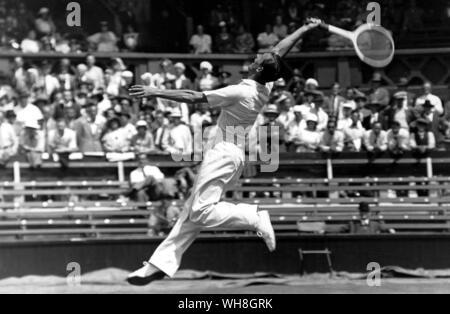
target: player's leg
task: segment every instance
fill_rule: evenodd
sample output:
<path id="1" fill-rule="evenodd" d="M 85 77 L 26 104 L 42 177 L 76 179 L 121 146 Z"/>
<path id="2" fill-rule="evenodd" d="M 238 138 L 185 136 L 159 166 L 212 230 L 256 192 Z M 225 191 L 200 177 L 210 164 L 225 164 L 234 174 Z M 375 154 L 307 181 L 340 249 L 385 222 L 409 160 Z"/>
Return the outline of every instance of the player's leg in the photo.
<path id="1" fill-rule="evenodd" d="M 163 275 L 173 276 L 179 268 L 183 254 L 194 241 L 202 229 L 219 227 L 257 231 L 263 237 L 272 252 L 275 248 L 275 237 L 268 213 L 264 212 L 258 213 L 258 207 L 254 205 L 241 204 L 237 205 L 220 201 L 227 188 L 234 185 L 241 175 L 244 163 L 242 152 L 232 145 L 217 145 L 214 149 L 208 152 L 200 169 L 190 198 L 179 220 L 167 238 L 158 248 L 150 259 L 150 263 L 146 263 L 143 268 L 130 275 L 128 279 L 130 283 L 140 285 L 147 284 Z"/>
<path id="2" fill-rule="evenodd" d="M 235 204 L 221 201 L 226 191 L 232 187 L 236 186 L 244 168 L 244 156 L 242 151 L 233 144 L 221 143 L 208 153 L 198 175 L 197 182 L 193 191 L 192 196 L 193 201 L 190 213 L 190 221 L 206 229 L 222 227 L 221 228 L 255 231 L 263 237 L 270 251 L 274 251 L 276 247 L 275 235 L 273 230 L 268 212 L 259 212 L 257 205 L 241 204 Z"/>
<path id="3" fill-rule="evenodd" d="M 128 276 L 127 280 L 131 284 L 140 286 L 148 284 L 155 280 L 161 279 L 166 276 L 173 277 L 179 268 L 181 264 L 182 257 L 184 253 L 195 240 L 203 228 L 189 221 L 189 204 L 191 204 L 191 199 L 187 201 L 186 205 L 177 222 L 172 229 L 168 236 L 158 247 L 148 262 L 145 262 L 143 267 Z"/>

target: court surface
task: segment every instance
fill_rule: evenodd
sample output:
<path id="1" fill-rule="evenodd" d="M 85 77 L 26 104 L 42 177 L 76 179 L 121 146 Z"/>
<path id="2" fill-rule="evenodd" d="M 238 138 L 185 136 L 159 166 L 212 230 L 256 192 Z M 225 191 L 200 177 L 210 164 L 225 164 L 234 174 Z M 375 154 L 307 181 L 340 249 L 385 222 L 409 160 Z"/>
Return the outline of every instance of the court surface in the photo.
<path id="1" fill-rule="evenodd" d="M 110 269 L 81 276 L 81 285 L 73 285 L 65 278 L 49 276 L 44 277 L 30 276 L 22 278 L 11 278 L 0 281 L 0 293 L 21 293 L 58 294 L 63 293 L 80 294 L 191 294 L 316 294 L 365 293 L 369 294 L 392 293 L 450 293 L 450 279 L 424 279 L 410 278 L 402 279 L 398 278 L 381 280 L 381 287 L 368 287 L 366 280 L 358 279 L 358 275 L 349 275 L 345 278 L 341 276 L 332 278 L 328 275 L 310 275 L 303 277 L 297 275 L 289 276 L 268 276 L 261 274 L 256 276 L 244 275 L 233 278 L 225 278 L 219 279 L 214 276 L 192 276 L 192 273 L 183 273 L 176 279 L 155 282 L 146 287 L 131 287 L 124 280 L 128 272 L 120 270 Z M 200 279 L 192 279 L 195 277 L 203 277 Z"/>

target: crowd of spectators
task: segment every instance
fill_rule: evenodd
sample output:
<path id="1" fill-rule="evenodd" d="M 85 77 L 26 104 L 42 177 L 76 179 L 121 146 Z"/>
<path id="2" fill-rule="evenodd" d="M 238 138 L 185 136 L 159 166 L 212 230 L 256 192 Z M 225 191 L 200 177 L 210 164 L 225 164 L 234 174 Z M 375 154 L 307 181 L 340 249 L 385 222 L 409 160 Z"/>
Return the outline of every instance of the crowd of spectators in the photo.
<path id="1" fill-rule="evenodd" d="M 89 55 L 83 63 L 75 65 L 68 59 L 60 59 L 56 65 L 45 61 L 41 64 L 28 64 L 19 56 L 14 61 L 14 69 L 11 75 L 11 85 L 2 86 L 0 90 L 0 163 L 4 164 L 17 155 L 26 156 L 32 167 L 39 167 L 44 159 L 60 160 L 63 164 L 69 158 L 80 158 L 80 154 L 98 156 L 108 152 L 110 158 L 131 158 L 126 154 L 177 154 L 188 155 L 197 151 L 195 145 L 203 145 L 199 150 L 206 147 L 217 131 L 216 123 L 221 111 L 210 109 L 207 104 L 190 107 L 186 105 L 159 99 L 131 99 L 128 94 L 129 87 L 136 83 L 168 89 L 192 89 L 203 91 L 224 87 L 230 84 L 230 73 L 216 70 L 208 60 L 201 63 L 197 79 L 193 82 L 185 76 L 186 65 L 162 59 L 159 73 L 145 73 L 136 79 L 121 59 L 113 59 L 107 68 L 98 67 L 95 56 Z M 270 101 L 258 119 L 257 126 L 267 126 L 278 132 L 280 152 L 314 153 L 366 152 L 373 158 L 388 152 L 395 158 L 400 158 L 405 152 L 412 151 L 422 156 L 435 149 L 444 149 L 450 137 L 450 102 L 444 104 L 440 98 L 434 95 L 430 83 L 424 83 L 422 95 L 412 95 L 406 79 L 401 79 L 395 92 L 390 92 L 382 83 L 382 75 L 375 73 L 369 90 L 363 92 L 355 88 L 342 89 L 336 82 L 330 93 L 324 94 L 321 90 L 318 79 L 312 78 L 304 79 L 299 71 L 295 70 L 290 80 L 281 79 L 275 82 Z M 194 142 L 193 130 L 202 130 L 203 143 Z M 248 76 L 248 67 L 243 67 L 241 74 L 244 79 Z"/>
<path id="2" fill-rule="evenodd" d="M 241 14 L 242 6 L 229 1 L 218 1 L 213 5 L 207 18 L 194 15 L 193 20 L 196 25 L 193 37 L 181 39 L 188 46 L 183 52 L 191 51 L 196 54 L 219 53 L 250 53 L 267 50 L 303 24 L 307 17 L 319 17 L 334 25 L 348 29 L 353 29 L 366 22 L 368 13 L 366 8 L 368 1 L 347 0 L 338 2 L 309 0 L 275 1 L 260 0 L 252 5 L 255 17 L 253 24 Z M 65 12 L 52 12 L 48 7 L 32 8 L 23 1 L 0 0 L 0 50 L 14 50 L 28 53 L 47 52 L 57 52 L 61 53 L 137 51 L 145 50 L 149 45 L 150 38 L 145 38 L 139 32 L 145 23 L 138 25 L 132 2 L 106 2 L 114 17 L 109 21 L 99 21 L 98 25 L 83 26 L 76 32 L 66 27 Z M 383 25 L 392 31 L 398 42 L 408 37 L 401 34 L 422 29 L 430 23 L 429 15 L 434 16 L 432 22 L 440 21 L 444 24 L 449 22 L 445 7 L 430 9 L 434 12 L 428 12 L 414 1 L 377 1 L 381 3 Z M 352 49 L 351 43 L 341 37 L 320 31 L 296 45 L 293 51 L 308 50 L 327 50 Z M 160 47 L 162 51 L 171 52 L 169 48 Z M 112 20 L 120 22 L 110 26 Z"/>
<path id="3" fill-rule="evenodd" d="M 66 16 L 65 12 L 52 12 L 48 7 L 42 7 L 35 12 L 27 6 L 26 1 L 16 1 L 0 0 L 0 50 L 5 51 L 20 51 L 25 53 L 52 52 L 56 52 L 65 54 L 69 53 L 92 52 L 106 52 L 135 51 L 139 43 L 139 35 L 135 28 L 135 23 L 126 23 L 126 16 L 121 18 L 123 30 L 121 36 L 117 35 L 115 30 L 111 27 L 107 21 L 99 21 L 97 28 L 92 30 L 91 33 L 83 33 L 91 31 L 83 28 L 81 32 L 72 30 L 70 32 L 67 27 L 62 27 L 66 22 Z M 118 9 L 117 14 L 121 17 L 129 11 Z M 65 29 L 67 33 L 62 33 Z"/>
<path id="4" fill-rule="evenodd" d="M 198 54 L 215 52 L 220 53 L 248 53 L 266 50 L 271 47 L 301 26 L 308 17 L 318 17 L 333 25 L 346 29 L 352 30 L 367 22 L 369 12 L 365 9 L 370 1 L 347 0 L 335 2 L 331 1 L 311 1 L 307 0 L 277 1 L 261 1 L 257 5 L 258 27 L 252 27 L 253 33 L 246 29 L 238 8 L 234 6 L 232 1 L 222 1 L 213 8 L 208 20 L 196 20 L 197 24 L 201 23 L 190 41 L 192 52 Z M 435 27 L 449 18 L 441 11 L 430 8 L 428 10 L 437 10 L 428 13 L 435 17 L 432 21 L 428 18 L 425 10 L 417 5 L 416 1 L 377 1 L 381 4 L 382 16 L 382 25 L 392 31 L 397 41 L 405 39 L 404 33 L 423 29 L 429 21 Z M 352 43 L 346 39 L 337 35 L 332 35 L 322 32 L 316 32 L 313 36 L 298 44 L 293 51 L 323 49 L 332 50 L 353 49 Z"/>

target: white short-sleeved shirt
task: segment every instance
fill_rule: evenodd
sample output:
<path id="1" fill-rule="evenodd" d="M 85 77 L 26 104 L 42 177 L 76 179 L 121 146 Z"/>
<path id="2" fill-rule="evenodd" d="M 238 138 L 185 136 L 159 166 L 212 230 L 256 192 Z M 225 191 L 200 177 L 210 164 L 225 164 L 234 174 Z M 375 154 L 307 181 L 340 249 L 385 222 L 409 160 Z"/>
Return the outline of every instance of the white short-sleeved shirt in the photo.
<path id="1" fill-rule="evenodd" d="M 30 122 L 34 123 L 38 122 L 44 118 L 40 109 L 36 106 L 30 103 L 25 107 L 16 106 L 14 110 L 16 114 L 17 118 L 17 121 L 23 124 Z"/>
<path id="2" fill-rule="evenodd" d="M 260 112 L 269 101 L 269 97 L 274 83 L 269 83 L 265 85 L 260 84 L 253 80 L 247 79 L 236 85 L 232 85 L 218 90 L 204 92 L 211 107 L 220 107 L 222 111 L 217 124 L 219 128 L 216 140 L 216 143 L 225 141 L 236 145 L 240 147 L 245 144 L 245 140 L 251 129 L 253 127 Z"/>

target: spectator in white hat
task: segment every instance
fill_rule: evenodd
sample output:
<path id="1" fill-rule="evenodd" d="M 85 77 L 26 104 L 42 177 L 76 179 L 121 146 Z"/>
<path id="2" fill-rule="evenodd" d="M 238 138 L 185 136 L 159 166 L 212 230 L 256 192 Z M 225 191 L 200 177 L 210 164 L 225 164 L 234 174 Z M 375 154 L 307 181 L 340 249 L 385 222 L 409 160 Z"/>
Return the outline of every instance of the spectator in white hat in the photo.
<path id="1" fill-rule="evenodd" d="M 190 128 L 182 122 L 182 114 L 180 110 L 175 110 L 171 113 L 170 118 L 171 122 L 169 134 L 168 141 L 164 146 L 164 150 L 172 154 L 190 155 L 193 151 L 193 140 Z"/>
<path id="2" fill-rule="evenodd" d="M 318 123 L 318 119 L 317 115 L 313 114 L 309 114 L 305 119 L 307 127 L 306 129 L 300 130 L 300 134 L 299 139 L 294 142 L 296 149 L 296 153 L 312 153 L 318 150 L 321 139 L 321 135 L 317 128 Z"/>
<path id="3" fill-rule="evenodd" d="M 288 146 L 289 151 L 291 151 L 295 152 L 296 150 L 295 143 L 299 141 L 301 132 L 304 128 L 305 123 L 303 119 L 303 113 L 301 105 L 297 105 L 293 107 L 293 110 L 295 117 L 293 121 L 291 121 L 287 127 L 286 138 L 286 142 Z"/>
<path id="4" fill-rule="evenodd" d="M 149 72 L 147 72 L 143 74 L 142 73 L 141 78 L 143 85 L 153 87 L 155 87 L 155 85 L 153 81 L 153 75 Z"/>
<path id="5" fill-rule="evenodd" d="M 172 74 L 173 67 L 173 63 L 172 60 L 168 59 L 163 59 L 160 63 L 159 67 L 160 71 L 157 73 L 153 75 L 153 81 L 157 88 L 160 88 L 165 89 L 164 83 L 165 85 L 168 81 L 172 81 L 175 80 L 175 75 Z"/>
<path id="6" fill-rule="evenodd" d="M 280 114 L 280 112 L 277 105 L 271 104 L 264 110 L 264 114 L 266 122 L 261 126 L 265 128 L 259 129 L 265 131 L 267 136 L 267 143 L 266 141 L 267 146 L 266 151 L 271 154 L 272 152 L 271 148 L 273 148 L 274 142 L 274 137 L 278 137 L 278 143 L 275 143 L 276 149 L 280 152 L 286 152 L 285 138 L 286 140 L 285 127 L 277 120 Z"/>
<path id="7" fill-rule="evenodd" d="M 133 83 L 134 78 L 134 74 L 130 71 L 125 71 L 123 72 L 122 73 L 122 80 L 121 85 L 119 90 L 119 94 L 124 94 L 122 95 L 128 94 L 128 90 L 131 86 Z"/>
<path id="8" fill-rule="evenodd" d="M 337 125 L 337 129 L 341 131 L 343 131 L 348 128 L 353 124 L 351 117 L 353 110 L 355 110 L 355 105 L 353 101 L 348 101 L 342 104 L 342 115 L 340 119 L 338 120 Z"/>
<path id="9" fill-rule="evenodd" d="M 305 85 L 305 89 L 307 90 L 314 91 L 318 89 L 319 88 L 319 84 L 317 80 L 313 78 L 310 78 L 306 80 Z"/>
<path id="10" fill-rule="evenodd" d="M 202 25 L 198 25 L 197 28 L 197 33 L 192 36 L 190 41 L 190 45 L 192 48 L 192 53 L 197 54 L 208 54 L 212 52 L 211 45 L 212 47 L 212 40 L 210 35 L 204 33 L 204 28 Z"/>
<path id="11" fill-rule="evenodd" d="M 214 90 L 219 84 L 219 80 L 215 77 L 212 75 L 213 67 L 211 63 L 206 61 L 205 61 L 200 64 L 201 76 L 197 79 L 196 84 L 197 90 L 202 92 L 207 91 Z"/>
<path id="12" fill-rule="evenodd" d="M 186 67 L 183 63 L 179 62 L 174 65 L 175 75 L 175 88 L 179 90 L 184 90 L 188 89 L 188 90 L 192 89 L 192 83 L 185 75 Z"/>
<path id="13" fill-rule="evenodd" d="M 149 130 L 148 122 L 141 120 L 136 123 L 137 134 L 132 138 L 131 143 L 131 149 L 134 153 L 139 154 L 148 154 L 155 151 L 155 147 L 153 135 Z"/>

